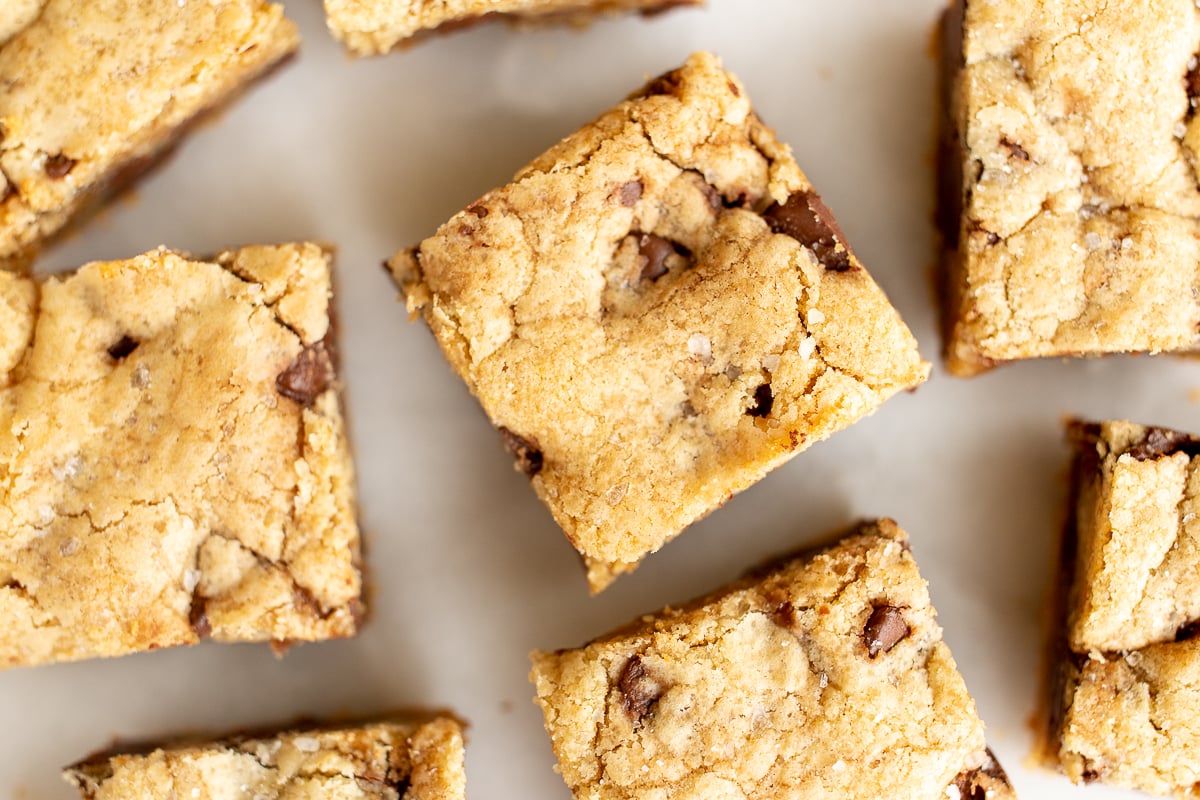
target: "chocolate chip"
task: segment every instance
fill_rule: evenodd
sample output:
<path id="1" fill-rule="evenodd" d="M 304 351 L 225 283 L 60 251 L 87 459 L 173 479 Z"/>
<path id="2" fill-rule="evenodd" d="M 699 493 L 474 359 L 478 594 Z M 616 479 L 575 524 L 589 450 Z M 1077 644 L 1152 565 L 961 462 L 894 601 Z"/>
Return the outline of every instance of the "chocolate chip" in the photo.
<path id="1" fill-rule="evenodd" d="M 981 771 L 977 769 L 961 773 L 955 778 L 954 785 L 958 790 L 959 800 L 987 800 L 986 788 L 978 782 Z"/>
<path id="2" fill-rule="evenodd" d="M 789 601 L 784 601 L 777 604 L 770 612 L 770 617 L 775 624 L 786 629 L 791 629 L 796 627 L 797 620 L 795 606 Z"/>
<path id="3" fill-rule="evenodd" d="M 676 248 L 668 239 L 652 234 L 643 234 L 639 240 L 639 254 L 646 260 L 640 275 L 640 279 L 654 281 L 668 273 L 667 259 L 676 252 Z"/>
<path id="4" fill-rule="evenodd" d="M 619 201 L 623 206 L 630 207 L 634 206 L 643 194 L 644 186 L 640 180 L 633 180 L 622 185 L 616 192 Z"/>
<path id="5" fill-rule="evenodd" d="M 123 335 L 117 342 L 107 348 L 107 354 L 115 361 L 121 361 L 137 349 L 140 343 L 136 340 L 127 335 Z"/>
<path id="6" fill-rule="evenodd" d="M 1085 784 L 1089 784 L 1100 781 L 1102 777 L 1102 772 L 1097 768 L 1091 760 L 1084 758 L 1084 768 L 1081 775 L 1081 778 Z"/>
<path id="7" fill-rule="evenodd" d="M 633 656 L 625 665 L 618 678 L 617 686 L 621 694 L 621 704 L 635 724 L 647 716 L 662 695 L 664 690 L 654 678 L 648 674 L 640 656 Z"/>
<path id="8" fill-rule="evenodd" d="M 754 396 L 754 404 L 745 411 L 749 416 L 762 418 L 768 416 L 771 412 L 774 400 L 771 386 L 769 382 L 760 385 L 755 389 Z"/>
<path id="9" fill-rule="evenodd" d="M 1188 72 L 1185 77 L 1185 84 L 1191 107 L 1194 110 L 1200 100 L 1200 59 L 1194 57 L 1190 63 Z"/>
<path id="10" fill-rule="evenodd" d="M 666 73 L 651 81 L 639 92 L 633 97 L 647 97 L 657 95 L 673 95 L 677 93 L 682 81 L 682 72 L 677 69 Z"/>
<path id="11" fill-rule="evenodd" d="M 45 172 L 48 177 L 55 180 L 64 178 L 71 172 L 77 162 L 61 153 L 48 156 L 45 162 L 44 167 Z"/>
<path id="12" fill-rule="evenodd" d="M 212 632 L 211 625 L 206 613 L 207 599 L 198 595 L 193 595 L 192 601 L 189 612 L 189 622 L 193 630 L 199 639 L 203 639 L 209 637 Z"/>
<path id="13" fill-rule="evenodd" d="M 1200 636 L 1200 620 L 1193 620 L 1181 626 L 1177 631 L 1175 637 L 1175 642 L 1180 642 Z"/>
<path id="14" fill-rule="evenodd" d="M 489 215 L 489 211 L 487 207 L 478 203 L 474 203 L 469 205 L 466 210 L 479 218 L 483 218 Z"/>
<path id="15" fill-rule="evenodd" d="M 1190 435 L 1162 428 L 1149 428 L 1142 440 L 1128 449 L 1126 453 L 1138 461 L 1150 460 L 1182 451 L 1192 455 L 1200 455 L 1200 440 Z"/>
<path id="16" fill-rule="evenodd" d="M 516 458 L 515 467 L 530 477 L 537 475 L 543 468 L 543 454 L 537 441 L 520 435 L 503 426 L 499 426 L 499 430 L 506 448 Z"/>
<path id="17" fill-rule="evenodd" d="M 874 659 L 881 653 L 887 653 L 910 633 L 910 628 L 904 618 L 901 608 L 889 605 L 876 605 L 873 610 L 863 630 L 863 639 L 870 658 Z"/>
<path id="18" fill-rule="evenodd" d="M 1010 157 L 1027 162 L 1030 160 L 1030 155 L 1023 147 L 1006 136 L 1002 136 L 1000 140 L 1000 145 L 1004 147 L 1009 151 Z"/>
<path id="19" fill-rule="evenodd" d="M 278 393 L 303 405 L 310 405 L 314 400 L 328 389 L 333 379 L 333 367 L 327 347 L 323 341 L 305 347 L 286 369 L 276 377 L 276 389 Z"/>
<path id="20" fill-rule="evenodd" d="M 808 191 L 794 194 L 782 205 L 775 203 L 762 214 L 774 232 L 790 236 L 812 251 L 820 263 L 829 271 L 848 271 L 852 269 L 848 249 L 845 245 L 845 237 L 830 211 L 815 192 Z"/>

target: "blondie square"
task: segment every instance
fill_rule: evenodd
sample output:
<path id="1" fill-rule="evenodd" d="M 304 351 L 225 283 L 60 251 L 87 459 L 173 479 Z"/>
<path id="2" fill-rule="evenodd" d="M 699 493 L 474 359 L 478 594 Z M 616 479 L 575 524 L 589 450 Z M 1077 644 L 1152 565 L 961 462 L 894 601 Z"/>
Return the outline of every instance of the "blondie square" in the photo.
<path id="1" fill-rule="evenodd" d="M 890 396 L 921 383 L 929 372 L 907 327 L 848 247 L 844 235 L 784 146 L 754 113 L 743 86 L 710 55 L 700 52 L 527 165 L 510 184 L 480 197 L 414 249 L 399 252 L 389 263 L 411 310 L 422 314 L 452 366 L 472 391 L 587 566 L 589 584 L 597 592 L 683 529 L 808 446 L 871 413 Z"/>
<path id="2" fill-rule="evenodd" d="M 0 668 L 108 656 L 211 639 L 278 643 L 350 636 L 360 624 L 362 587 L 353 479 L 332 354 L 330 255 L 317 245 L 253 246 L 201 260 L 161 249 L 128 260 L 93 264 L 40 284 L 9 272 L 0 277 Z"/>
<path id="3" fill-rule="evenodd" d="M 636 11 L 648 15 L 679 6 L 702 5 L 704 0 L 323 0 L 331 33 L 357 55 L 377 55 L 411 42 L 413 38 L 439 30 L 450 30 L 494 18 L 522 24 L 557 22 L 580 25 L 599 15 Z"/>
<path id="4" fill-rule="evenodd" d="M 1200 439 L 1173 431 L 1125 422 L 1075 423 L 1068 430 L 1076 451 L 1073 468 L 1071 516 L 1064 543 L 1059 628 L 1056 637 L 1045 755 L 1077 783 L 1097 781 L 1161 795 L 1195 798 L 1200 772 L 1200 625 Z"/>
<path id="5" fill-rule="evenodd" d="M 875 798 L 922 800 L 1006 800 L 1014 796 L 1008 780 L 986 747 L 983 727 L 938 627 L 926 588 L 910 552 L 906 534 L 890 520 L 864 524 L 834 546 L 781 561 L 706 598 L 647 616 L 575 650 L 533 653 L 532 677 L 563 778 L 579 800 L 672 799 Z"/>
<path id="6" fill-rule="evenodd" d="M 0 7 L 0 192 L 0 262 L 19 267 L 30 260 L 41 242 L 63 228 L 71 218 L 142 173 L 184 133 L 190 120 L 224 102 L 297 48 L 298 34 L 279 6 L 257 0 L 207 0 L 198 3 L 173 0 L 106 0 L 99 2 L 60 0 L 6 0 Z"/>
<path id="7" fill-rule="evenodd" d="M 234 736 L 215 741 L 186 743 L 97 756 L 68 768 L 63 776 L 79 789 L 85 800 L 129 800 L 145 798 L 203 798 L 207 800 L 330 798 L 345 800 L 461 800 L 465 797 L 464 746 L 461 725 L 447 716 L 346 726 L 306 727 L 269 734 Z"/>
<path id="8" fill-rule="evenodd" d="M 945 109 L 941 155 L 941 220 L 945 234 L 943 283 L 946 356 L 951 373 L 971 376 L 1002 362 L 1035 357 L 1194 350 L 1200 330 L 1200 190 L 1197 176 L 1200 130 L 1195 108 L 1200 91 L 1200 10 L 1192 0 L 1166 0 L 1149 4 L 1138 0 L 961 0 L 947 14 L 944 27 Z"/>

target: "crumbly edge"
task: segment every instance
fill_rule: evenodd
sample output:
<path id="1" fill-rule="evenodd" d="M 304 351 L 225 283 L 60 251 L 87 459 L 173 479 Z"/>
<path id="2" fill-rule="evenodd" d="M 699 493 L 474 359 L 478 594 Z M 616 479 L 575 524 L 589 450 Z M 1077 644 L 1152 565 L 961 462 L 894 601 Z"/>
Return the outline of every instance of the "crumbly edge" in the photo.
<path id="1" fill-rule="evenodd" d="M 530 655 L 532 666 L 529 679 L 539 689 L 534 701 L 543 710 L 546 730 L 553 742 L 556 756 L 561 760 L 556 769 L 566 777 L 570 771 L 562 761 L 557 739 L 551 727 L 553 709 L 549 697 L 543 696 L 543 685 L 551 683 L 560 673 L 564 657 L 579 654 L 591 647 L 628 640 L 646 639 L 657 630 L 673 626 L 702 624 L 709 609 L 738 594 L 754 589 L 791 570 L 807 568 L 818 556 L 844 550 L 870 551 L 880 540 L 898 543 L 905 551 L 909 550 L 908 534 L 890 518 L 860 523 L 834 536 L 835 540 L 827 544 L 803 548 L 775 558 L 749 571 L 742 578 L 712 592 L 677 606 L 669 606 L 655 613 L 644 615 L 619 628 L 589 641 L 579 647 L 554 651 L 533 651 Z M 1016 794 L 1005 772 L 990 749 L 986 749 L 981 761 L 969 761 L 946 789 L 946 796 L 963 800 L 1015 800 Z M 940 646 L 953 669 L 953 660 L 941 639 L 940 630 L 935 645 Z M 572 787 L 577 798 L 597 796 L 581 793 L 585 787 Z"/>
<path id="2" fill-rule="evenodd" d="M 268 37 L 240 55 L 239 69 L 229 72 L 222 81 L 214 85 L 198 107 L 181 112 L 177 109 L 165 109 L 159 120 L 127 143 L 128 147 L 122 158 L 112 164 L 96 179 L 78 188 L 69 203 L 53 211 L 35 212 L 27 208 L 18 192 L 0 196 L 0 217 L 11 221 L 0 230 L 0 269 L 27 272 L 43 246 L 70 232 L 74 225 L 82 223 L 109 200 L 164 163 L 189 133 L 236 102 L 241 95 L 285 65 L 296 53 L 300 44 L 299 31 L 295 24 L 280 13 L 277 26 L 270 31 Z M 0 185 L 13 185 L 0 174 Z"/>
<path id="3" fill-rule="evenodd" d="M 356 767 L 353 776 L 365 789 L 377 789 L 382 797 L 389 787 L 408 800 L 465 800 L 465 725 L 454 716 L 441 712 L 409 712 L 390 715 L 379 722 L 306 724 L 280 731 L 262 730 L 224 736 L 210 741 L 194 737 L 155 744 L 118 745 L 63 769 L 63 779 L 78 789 L 85 800 L 107 797 L 105 786 L 117 769 L 132 770 L 156 760 L 170 761 L 205 754 L 225 754 L 238 759 L 248 759 L 267 769 L 264 754 L 274 759 L 284 745 L 315 760 L 329 750 L 321 747 L 322 739 L 336 750 L 338 744 L 345 744 Z M 380 762 L 367 747 L 355 747 L 355 738 L 368 738 L 368 744 L 386 744 L 386 754 Z M 400 754 L 392 752 L 398 743 L 407 751 Z M 315 763 L 313 773 L 320 775 L 320 765 Z"/>
<path id="4" fill-rule="evenodd" d="M 327 26 L 330 32 L 353 56 L 366 57 L 382 55 L 396 49 L 404 49 L 434 36 L 453 32 L 491 21 L 502 21 L 521 28 L 563 24 L 581 28 L 596 18 L 634 12 L 649 17 L 679 7 L 702 6 L 706 0 L 508 0 L 472 10 L 467 0 L 460 0 L 461 11 L 447 10 L 445 3 L 433 4 L 425 0 L 412 0 L 405 10 L 390 14 L 383 10 L 344 0 L 324 0 Z M 421 13 L 433 7 L 432 13 Z M 425 9 L 413 8 L 423 5 Z"/>
<path id="5" fill-rule="evenodd" d="M 298 499 L 303 492 L 307 499 L 293 507 L 294 520 L 303 528 L 304 516 L 313 516 L 314 525 L 325 525 L 349 532 L 350 564 L 359 592 L 346 604 L 327 607 L 292 575 L 286 562 L 272 562 L 264 566 L 292 582 L 294 603 L 291 612 L 273 613 L 258 620 L 258 628 L 248 629 L 237 614 L 228 625 L 207 616 L 208 598 L 199 594 L 199 580 L 193 590 L 189 637 L 157 643 L 156 647 L 196 643 L 205 638 L 228 642 L 268 640 L 279 655 L 293 643 L 354 636 L 365 619 L 365 578 L 362 566 L 361 538 L 356 519 L 354 470 L 342 412 L 342 386 L 337 369 L 331 248 L 310 243 L 273 246 L 249 246 L 198 260 L 219 268 L 240 281 L 263 287 L 265 305 L 274 316 L 275 322 L 296 336 L 305 352 L 315 345 L 332 358 L 329 385 L 302 410 L 298 431 L 300 446 L 298 461 L 304 464 L 296 489 Z M 0 390 L 20 382 L 23 358 L 32 352 L 33 327 L 13 353 L 0 353 Z M 0 272 L 0 301 L 7 294 L 22 298 L 21 288 L 29 291 L 27 310 L 36 318 L 41 287 L 30 278 Z M 66 653 L 58 646 L 48 659 L 0 662 L 0 668 L 126 654 L 140 648 L 123 648 L 106 653 L 72 649 Z M 281 253 L 319 264 L 323 274 L 314 285 L 310 276 L 275 271 Z M 189 255 L 160 248 L 137 258 L 169 257 L 197 261 Z M 314 291 L 328 293 L 319 305 L 327 310 L 317 313 L 309 297 Z M 62 281 L 74 273 L 60 273 L 49 280 Z M 18 596 L 29 597 L 19 583 L 15 585 Z M 86 266 L 103 269 L 109 265 L 101 263 Z M 0 305 L 0 324 L 6 321 Z"/>

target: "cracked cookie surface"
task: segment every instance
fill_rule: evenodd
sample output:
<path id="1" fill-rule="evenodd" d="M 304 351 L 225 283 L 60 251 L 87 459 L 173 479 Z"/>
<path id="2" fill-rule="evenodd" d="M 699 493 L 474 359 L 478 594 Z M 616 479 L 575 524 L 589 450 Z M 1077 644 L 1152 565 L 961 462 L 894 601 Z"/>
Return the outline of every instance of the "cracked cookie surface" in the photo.
<path id="1" fill-rule="evenodd" d="M 784 560 L 702 600 L 650 615 L 578 649 L 533 654 L 532 678 L 563 777 L 579 800 L 676 798 L 754 800 L 782 797 L 830 798 L 883 797 L 916 800 L 1007 800 L 1015 795 L 985 745 L 983 726 L 947 648 L 903 532 L 890 519 L 864 525 L 832 547 Z"/>
<path id="2" fill-rule="evenodd" d="M 1138 0 L 1053 0 L 1037 3 L 967 0 L 948 13 L 945 30 L 948 116 L 944 122 L 942 223 L 946 229 L 945 292 L 948 366 L 955 374 L 974 375 L 1000 362 L 1033 357 L 1194 350 L 1200 330 L 1200 190 L 1196 174 L 1200 132 L 1195 106 L 1200 89 L 1195 57 L 1200 48 L 1200 11 L 1191 0 L 1166 0 L 1148 5 Z"/>
<path id="3" fill-rule="evenodd" d="M 315 244 L 247 247 L 204 262 L 162 249 L 125 261 L 96 263 L 41 283 L 9 273 L 0 276 L 0 545 L 0 667 L 109 656 L 212 639 L 287 642 L 353 635 L 360 615 L 359 537 L 353 504 L 353 478 L 331 353 L 330 256 Z"/>
<path id="4" fill-rule="evenodd" d="M 752 111 L 744 89 L 711 55 L 700 53 L 556 146 L 519 172 L 511 184 L 484 195 L 417 247 L 397 254 L 389 263 L 412 312 L 421 312 L 451 364 L 482 404 L 539 495 L 585 561 L 592 590 L 601 589 L 690 524 L 800 451 L 873 411 L 890 396 L 921 383 L 929 372 L 908 329 L 846 244 L 843 234 L 789 153 Z"/>
<path id="5" fill-rule="evenodd" d="M 40 242 L 63 228 L 72 217 L 148 168 L 200 113 L 219 105 L 297 48 L 298 34 L 279 6 L 255 0 L 219 0 L 181 3 L 174 0 L 107 0 L 85 3 L 68 0 L 21 0 L 0 10 L 0 151 L 0 261 L 19 265 L 31 258 Z"/>
<path id="6" fill-rule="evenodd" d="M 537 24 L 551 22 L 583 25 L 598 15 L 628 12 L 655 13 L 678 6 L 701 5 L 704 0 L 324 0 L 328 26 L 332 34 L 357 55 L 377 55 L 409 43 L 416 37 L 438 30 L 459 28 L 492 18 L 499 18 L 522 24 Z"/>
<path id="7" fill-rule="evenodd" d="M 1194 711 L 1200 704 L 1200 521 L 1200 438 L 1169 430 L 1125 422 L 1073 423 L 1069 433 L 1077 449 L 1073 478 L 1074 510 L 1063 551 L 1065 577 L 1061 613 L 1063 625 L 1054 658 L 1049 735 L 1045 755 L 1058 762 L 1074 782 L 1099 781 L 1158 794 L 1192 798 L 1200 781 L 1200 725 Z"/>
<path id="8" fill-rule="evenodd" d="M 271 735 L 259 734 L 94 757 L 67 769 L 63 775 L 88 800 L 127 800 L 131 798 L 202 798 L 206 800 L 232 800 L 252 797 L 256 800 L 337 798 L 347 800 L 462 800 L 465 796 L 464 747 L 461 725 L 447 716 L 427 719 L 288 730 Z"/>

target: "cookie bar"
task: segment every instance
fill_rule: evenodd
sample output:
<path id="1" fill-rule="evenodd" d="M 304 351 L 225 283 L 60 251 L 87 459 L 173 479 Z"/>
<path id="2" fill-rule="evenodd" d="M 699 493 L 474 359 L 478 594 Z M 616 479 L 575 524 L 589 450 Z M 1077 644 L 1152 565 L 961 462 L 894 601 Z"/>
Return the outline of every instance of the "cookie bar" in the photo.
<path id="1" fill-rule="evenodd" d="M 946 15 L 944 27 L 945 116 L 941 154 L 941 222 L 944 230 L 943 289 L 946 356 L 950 371 L 966 377 L 1015 359 L 1129 352 L 1187 351 L 1196 348 L 1200 321 L 1197 268 L 1200 258 L 1200 196 L 1196 168 L 1200 144 L 1200 125 L 1195 112 L 1200 89 L 1200 11 L 1192 0 L 1168 0 L 1149 7 L 1139 0 L 1052 0 L 1032 4 L 1015 0 L 961 0 Z"/>
<path id="2" fill-rule="evenodd" d="M 590 587 L 600 590 L 690 524 L 800 451 L 870 413 L 895 393 L 921 383 L 929 372 L 909 331 L 850 249 L 832 216 L 783 145 L 753 112 L 744 88 L 711 54 L 699 53 L 521 169 L 511 184 L 485 194 L 415 248 L 398 253 L 389 263 L 411 310 L 422 314 L 451 364 L 481 403 L 534 488 L 586 562 Z"/>
<path id="3" fill-rule="evenodd" d="M 178 139 L 192 119 L 227 100 L 298 47 L 298 33 L 279 6 L 256 0 L 218 0 L 180 3 L 175 0 L 116 0 L 102 4 L 57 0 L 7 0 L 0 10 L 0 161 L 0 261 L 16 266 L 28 261 L 42 241 L 59 231 L 76 215 L 141 174 Z"/>
<path id="4" fill-rule="evenodd" d="M 332 356 L 330 255 L 315 244 L 246 247 L 202 261 L 162 249 L 124 261 L 95 263 L 39 284 L 12 273 L 0 273 L 0 590 L 0 668 L 123 654 L 202 640 L 291 642 L 353 635 L 360 621 L 362 588 L 352 472 Z"/>
<path id="5" fill-rule="evenodd" d="M 650 615 L 578 649 L 534 653 L 532 676 L 562 775 L 576 797 L 597 800 L 673 797 L 754 800 L 782 797 L 828 798 L 881 797 L 920 800 L 999 800 L 1015 797 L 1005 775 L 986 747 L 983 727 L 938 627 L 925 585 L 908 548 L 907 534 L 889 519 L 864 524 L 834 546 L 781 561 L 700 601 Z"/>
<path id="6" fill-rule="evenodd" d="M 411 42 L 413 38 L 436 31 L 459 28 L 490 19 L 502 19 L 519 24 L 562 23 L 581 25 L 598 15 L 637 12 L 648 15 L 679 6 L 703 5 L 704 0 L 324 0 L 328 26 L 332 34 L 357 55 L 378 55 Z"/>
<path id="7" fill-rule="evenodd" d="M 79 789 L 85 800 L 130 800 L 134 798 L 205 798 L 209 800 L 308 798 L 338 798 L 342 800 L 461 800 L 465 797 L 463 730 L 456 720 L 443 716 L 418 720 L 388 721 L 352 726 L 309 727 L 268 734 L 236 736 L 210 742 L 187 743 L 94 757 L 68 768 L 63 776 Z"/>
<path id="8" fill-rule="evenodd" d="M 1097 781 L 1161 795 L 1193 798 L 1200 779 L 1200 657 L 1200 437 L 1126 422 L 1074 423 L 1068 429 L 1075 451 L 1072 484 L 1072 510 L 1063 548 L 1063 581 L 1048 712 L 1049 728 L 1044 755 L 1077 783 Z"/>

